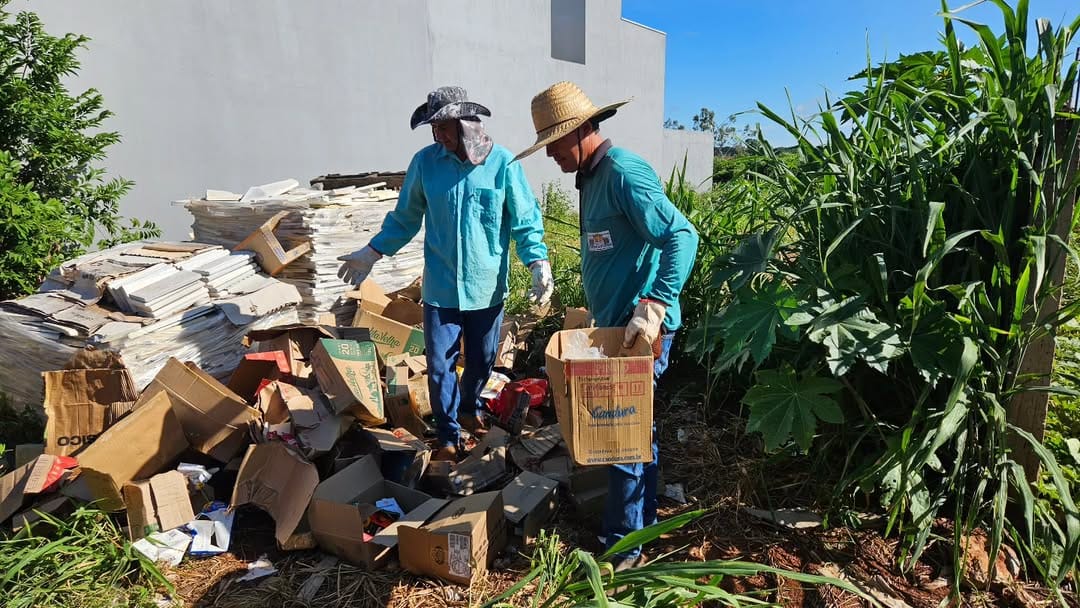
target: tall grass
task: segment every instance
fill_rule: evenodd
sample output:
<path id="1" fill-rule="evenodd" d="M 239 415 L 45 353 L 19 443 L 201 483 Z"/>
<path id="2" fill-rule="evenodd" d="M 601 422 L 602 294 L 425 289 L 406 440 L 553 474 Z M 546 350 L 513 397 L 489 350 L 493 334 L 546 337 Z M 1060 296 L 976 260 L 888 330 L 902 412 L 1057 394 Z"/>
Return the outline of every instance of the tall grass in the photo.
<path id="1" fill-rule="evenodd" d="M 38 522 L 22 530 L 12 538 L 0 541 L 0 593 L 7 608 L 69 607 L 88 608 L 122 606 L 154 607 L 154 587 L 172 591 L 172 587 L 156 568 L 133 548 L 106 513 L 87 507 L 80 507 L 66 520 L 46 515 Z"/>
<path id="2" fill-rule="evenodd" d="M 1005 540 L 1023 549 L 1030 572 L 1057 586 L 1074 570 L 1080 546 L 1080 515 L 1056 458 L 1028 432 L 1010 423 L 1008 408 L 1017 395 L 1040 387 L 1045 378 L 1019 374 L 1020 365 L 1034 343 L 1075 317 L 1080 307 L 1072 303 L 1050 313 L 1044 306 L 1061 288 L 1053 268 L 1075 252 L 1058 235 L 1059 226 L 1075 226 L 1079 217 L 1068 202 L 1075 196 L 1080 118 L 1065 107 L 1080 66 L 1067 58 L 1080 17 L 1058 28 L 1040 19 L 1029 51 L 1028 3 L 993 0 L 1002 17 L 1003 35 L 943 7 L 943 49 L 914 54 L 868 69 L 856 76 L 863 86 L 828 105 L 812 119 L 786 118 L 762 105 L 760 111 L 796 139 L 800 162 L 792 168 L 762 139 L 758 145 L 771 161 L 763 171 L 772 185 L 763 202 L 777 214 L 776 221 L 751 235 L 716 265 L 716 280 L 732 293 L 732 302 L 706 323 L 714 338 L 703 345 L 722 369 L 756 369 L 755 384 L 743 399 L 749 408 L 748 430 L 761 433 L 768 450 L 789 446 L 841 467 L 842 480 L 834 491 L 837 506 L 849 505 L 866 495 L 877 497 L 888 514 L 888 530 L 900 533 L 906 551 L 903 565 L 911 567 L 926 548 L 935 518 L 948 514 L 955 521 L 954 560 L 961 564 L 962 536 L 977 526 L 990 531 L 992 560 Z M 1059 499 L 1053 509 L 1040 509 L 1010 444 L 1014 437 L 1028 443 L 1046 470 Z M 963 49 L 954 31 L 958 25 L 976 33 L 979 45 Z"/>

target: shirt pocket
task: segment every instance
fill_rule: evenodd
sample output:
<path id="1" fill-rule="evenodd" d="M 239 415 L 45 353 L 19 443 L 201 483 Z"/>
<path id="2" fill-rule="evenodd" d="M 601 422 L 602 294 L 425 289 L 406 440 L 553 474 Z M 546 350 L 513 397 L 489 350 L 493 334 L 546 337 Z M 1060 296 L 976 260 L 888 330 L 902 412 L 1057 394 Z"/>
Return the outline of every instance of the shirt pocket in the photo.
<path id="1" fill-rule="evenodd" d="M 477 196 L 473 205 L 475 216 L 480 225 L 479 230 L 487 244 L 488 251 L 493 255 L 501 255 L 504 249 L 501 237 L 505 208 L 505 192 L 501 189 L 480 188 L 476 190 Z"/>

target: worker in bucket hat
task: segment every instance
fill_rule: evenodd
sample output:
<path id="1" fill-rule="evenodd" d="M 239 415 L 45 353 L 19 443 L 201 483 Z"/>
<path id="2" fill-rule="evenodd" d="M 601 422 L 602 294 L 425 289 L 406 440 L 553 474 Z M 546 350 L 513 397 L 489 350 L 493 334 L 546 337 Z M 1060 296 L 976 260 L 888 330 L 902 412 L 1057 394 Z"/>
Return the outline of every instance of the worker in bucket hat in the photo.
<path id="1" fill-rule="evenodd" d="M 681 323 L 680 294 L 694 263 L 699 238 L 693 226 L 666 196 L 656 173 L 639 155 L 614 145 L 600 134 L 599 125 L 628 100 L 597 107 L 578 86 L 569 82 L 559 82 L 533 97 L 531 109 L 537 140 L 515 159 L 524 158 L 543 147 L 564 173 L 575 173 L 579 198 L 582 280 L 588 306 L 597 327 L 625 327 L 624 346 L 628 348 L 641 339 L 654 347 L 654 384 L 667 368 L 674 335 Z M 604 539 L 608 549 L 629 533 L 656 522 L 658 451 L 654 433 L 652 462 L 609 465 L 609 485 L 603 517 Z M 620 569 L 643 561 L 638 547 L 617 556 L 616 567 Z"/>
<path id="2" fill-rule="evenodd" d="M 512 238 L 519 258 L 532 272 L 531 302 L 538 307 L 547 307 L 554 288 L 543 237 L 542 214 L 521 167 L 507 149 L 491 141 L 479 116 L 491 116 L 488 108 L 469 100 L 464 88 L 453 86 L 434 89 L 412 115 L 409 126 L 430 125 L 434 143 L 417 152 L 409 165 L 395 210 L 387 215 L 378 234 L 362 249 L 339 258 L 343 262 L 338 275 L 347 283 L 358 284 L 368 277 L 379 258 L 394 255 L 424 227 L 424 273 L 421 290 L 424 307 L 424 328 L 430 398 L 437 425 L 439 447 L 435 459 L 453 460 L 461 456 L 461 427 L 475 434 L 485 430 L 478 397 L 493 368 L 508 289 L 509 251 Z M 464 369 L 459 381 L 456 371 L 464 342 Z"/>

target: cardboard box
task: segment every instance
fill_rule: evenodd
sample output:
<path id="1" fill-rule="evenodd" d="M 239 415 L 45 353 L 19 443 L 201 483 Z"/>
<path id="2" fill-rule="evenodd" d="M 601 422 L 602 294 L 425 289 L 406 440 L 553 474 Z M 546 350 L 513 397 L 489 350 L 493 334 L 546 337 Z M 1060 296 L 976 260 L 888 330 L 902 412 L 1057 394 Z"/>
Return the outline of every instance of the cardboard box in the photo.
<path id="1" fill-rule="evenodd" d="M 274 230 L 285 216 L 289 215 L 290 211 L 281 211 L 274 215 L 255 231 L 234 247 L 233 251 L 249 250 L 255 253 L 258 262 L 264 271 L 271 276 L 278 274 L 283 268 L 311 250 L 311 242 L 304 242 L 287 251 L 274 234 Z"/>
<path id="2" fill-rule="evenodd" d="M 428 376 L 425 374 L 413 376 L 408 382 L 408 388 L 409 400 L 412 408 L 420 417 L 431 416 L 433 412 L 430 401 L 428 382 Z"/>
<path id="3" fill-rule="evenodd" d="M 352 416 L 334 414 L 329 404 L 323 395 L 317 391 L 294 386 L 282 381 L 272 381 L 260 391 L 258 403 L 264 421 L 273 426 L 278 426 L 288 422 L 291 432 L 305 449 L 304 455 L 310 459 L 329 452 L 352 423 Z"/>
<path id="4" fill-rule="evenodd" d="M 422 301 L 422 276 L 417 276 L 409 285 L 389 294 L 388 294 L 392 299 L 397 298 L 401 298 L 418 302 Z"/>
<path id="5" fill-rule="evenodd" d="M 130 540 L 134 541 L 156 532 L 165 531 L 187 524 L 195 518 L 188 492 L 187 478 L 176 470 L 156 475 L 148 479 L 126 483 L 123 487 L 122 491 L 126 508 Z"/>
<path id="6" fill-rule="evenodd" d="M 403 567 L 414 574 L 434 576 L 455 583 L 469 585 L 474 577 L 483 573 L 506 544 L 506 525 L 501 492 L 495 491 L 477 494 L 455 500 L 441 509 L 428 523 L 418 527 L 404 525 L 398 530 L 400 560 Z"/>
<path id="7" fill-rule="evenodd" d="M 80 473 L 75 483 L 63 489 L 66 494 L 85 500 L 101 500 L 100 507 L 106 510 L 121 510 L 124 506 L 121 488 L 129 481 L 146 478 L 167 469 L 190 444 L 175 411 L 184 407 L 171 392 L 162 390 L 145 397 L 134 411 L 104 432 L 98 439 L 79 454 Z"/>
<path id="8" fill-rule="evenodd" d="M 170 394 L 177 417 L 189 442 L 196 451 L 209 456 L 225 464 L 248 444 L 247 432 L 250 422 L 258 418 L 259 412 L 247 404 L 246 400 L 227 388 L 192 362 L 185 364 L 171 357 L 144 392 L 136 407 L 163 390 Z"/>
<path id="9" fill-rule="evenodd" d="M 321 338 L 338 338 L 335 334 L 326 328 L 319 326 L 299 324 L 289 324 L 268 329 L 251 331 L 246 335 L 244 340 L 245 346 L 254 345 L 258 352 L 268 352 L 280 350 L 285 353 L 290 365 L 292 375 L 298 379 L 307 379 L 313 374 L 309 362 L 310 353 Z"/>
<path id="10" fill-rule="evenodd" d="M 131 410 L 139 395 L 132 376 L 127 369 L 71 369 L 67 370 L 43 372 L 44 388 L 44 408 L 47 415 L 45 453 L 57 455 L 70 455 L 76 453 L 94 440 L 105 430 Z"/>
<path id="11" fill-rule="evenodd" d="M 312 498 L 308 513 L 308 520 L 315 539 L 321 548 L 351 562 L 374 568 L 383 565 L 399 541 L 399 530 L 406 525 L 420 526 L 446 504 L 445 500 L 435 499 L 424 493 L 383 479 L 375 460 L 371 455 L 365 456 L 318 485 Z M 386 528 L 366 540 L 364 531 L 366 518 L 376 501 L 393 497 L 406 514 Z"/>
<path id="12" fill-rule="evenodd" d="M 348 340 L 321 339 L 311 353 L 311 362 L 321 389 L 328 397 L 335 413 L 348 411 L 354 415 L 365 425 L 380 425 L 386 422 L 376 347 L 372 342 L 359 342 Z"/>
<path id="13" fill-rule="evenodd" d="M 22 509 L 29 497 L 48 491 L 62 476 L 65 466 L 74 466 L 72 459 L 53 455 L 41 455 L 32 461 L 17 468 L 0 477 L 0 522 L 3 522 Z"/>
<path id="14" fill-rule="evenodd" d="M 600 328 L 555 332 L 545 350 L 546 366 L 561 431 L 575 462 L 585 465 L 642 462 L 651 462 L 652 431 L 653 359 L 650 345 L 637 341 L 631 349 L 631 356 L 596 359 L 567 360 L 563 355 L 573 334 L 585 334 L 590 346 L 602 346 L 605 353 L 617 353 L 621 351 L 624 332 L 623 328 Z"/>
<path id="15" fill-rule="evenodd" d="M 558 502 L 558 482 L 528 471 L 524 471 L 502 490 L 505 517 L 515 531 L 526 543 L 535 538 L 556 510 Z"/>
<path id="16" fill-rule="evenodd" d="M 271 381 L 281 379 L 288 379 L 291 374 L 291 363 L 284 351 L 270 351 L 245 354 L 231 376 L 226 386 L 232 391 L 253 403 L 260 387 L 264 381 Z"/>
<path id="17" fill-rule="evenodd" d="M 401 395 L 388 395 L 384 398 L 385 410 L 389 421 L 392 426 L 402 428 L 417 437 L 423 437 L 428 429 L 428 426 L 416 412 L 408 393 Z"/>
<path id="18" fill-rule="evenodd" d="M 257 506 L 269 514 L 275 521 L 275 537 L 280 547 L 285 547 L 300 527 L 306 510 L 319 480 L 318 473 L 315 466 L 281 442 L 270 442 L 249 447 L 238 472 L 230 505 L 232 509 L 248 504 Z"/>
<path id="19" fill-rule="evenodd" d="M 366 310 L 378 314 L 382 314 L 391 301 L 382 288 L 372 279 L 368 278 L 361 282 L 357 289 L 346 293 L 347 297 L 354 299 L 358 301 L 357 314 L 361 310 Z"/>
<path id="20" fill-rule="evenodd" d="M 586 329 L 588 324 L 588 318 L 589 312 L 586 308 L 571 307 L 566 307 L 565 314 L 562 330 Z"/>
<path id="21" fill-rule="evenodd" d="M 465 496 L 484 490 L 507 476 L 507 444 L 509 438 L 505 431 L 496 427 L 489 430 L 482 440 L 462 462 L 455 463 L 448 461 L 434 461 L 429 464 L 425 481 L 432 487 L 447 494 Z"/>
<path id="22" fill-rule="evenodd" d="M 380 454 L 380 468 L 384 478 L 408 487 L 415 487 L 425 472 L 430 462 L 431 450 L 426 444 L 404 428 L 396 428 L 392 430 L 382 429 L 364 429 L 377 443 Z"/>
<path id="23" fill-rule="evenodd" d="M 419 329 L 362 309 L 360 309 L 354 322 L 354 326 L 368 329 L 372 339 L 378 346 L 379 355 L 385 359 L 388 355 L 399 354 L 423 355 L 425 349 L 424 332 Z"/>

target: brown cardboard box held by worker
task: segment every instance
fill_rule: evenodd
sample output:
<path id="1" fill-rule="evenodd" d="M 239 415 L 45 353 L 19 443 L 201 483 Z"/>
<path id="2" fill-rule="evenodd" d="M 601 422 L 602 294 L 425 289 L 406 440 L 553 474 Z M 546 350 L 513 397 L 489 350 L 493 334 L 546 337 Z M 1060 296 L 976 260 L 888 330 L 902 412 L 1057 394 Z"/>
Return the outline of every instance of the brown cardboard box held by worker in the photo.
<path id="1" fill-rule="evenodd" d="M 622 327 L 557 331 L 549 341 L 545 351 L 546 367 L 560 427 L 574 461 L 583 465 L 643 462 L 650 462 L 652 458 L 651 442 L 653 417 L 652 398 L 653 360 L 651 347 L 638 341 L 632 348 L 629 356 L 609 356 L 620 352 L 624 335 Z M 605 358 L 574 358 L 568 355 L 574 343 L 582 340 L 590 347 L 602 347 Z"/>
<path id="2" fill-rule="evenodd" d="M 315 538 L 321 548 L 351 562 L 373 568 L 382 566 L 399 542 L 399 529 L 405 525 L 420 526 L 448 502 L 434 498 L 423 492 L 384 480 L 374 457 L 367 455 L 319 484 L 314 493 L 308 511 L 308 521 Z M 391 497 L 405 514 L 373 534 L 364 532 L 378 502 Z"/>
<path id="3" fill-rule="evenodd" d="M 476 576 L 484 573 L 506 544 L 506 522 L 504 518 L 502 492 L 492 491 L 457 499 L 443 507 L 428 523 L 418 527 L 403 525 L 398 529 L 400 562 L 411 573 L 434 576 L 452 582 L 468 586 Z"/>

